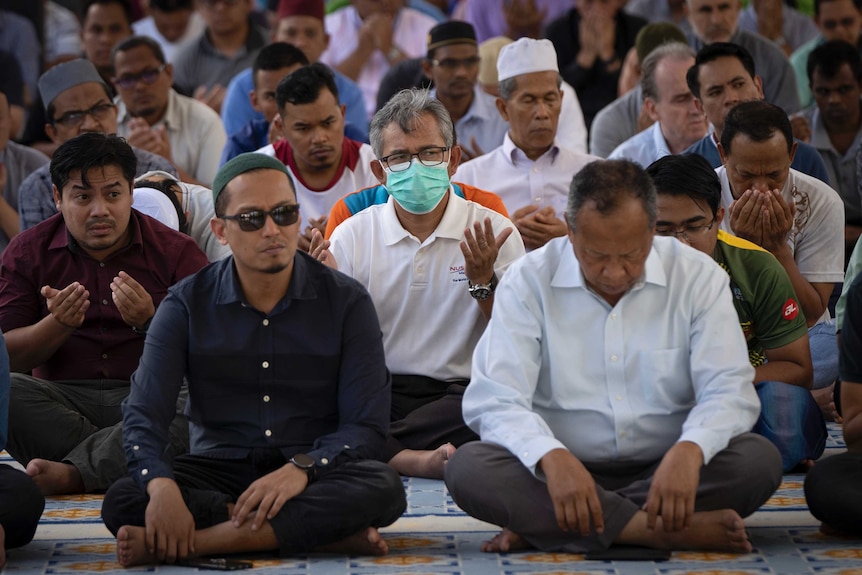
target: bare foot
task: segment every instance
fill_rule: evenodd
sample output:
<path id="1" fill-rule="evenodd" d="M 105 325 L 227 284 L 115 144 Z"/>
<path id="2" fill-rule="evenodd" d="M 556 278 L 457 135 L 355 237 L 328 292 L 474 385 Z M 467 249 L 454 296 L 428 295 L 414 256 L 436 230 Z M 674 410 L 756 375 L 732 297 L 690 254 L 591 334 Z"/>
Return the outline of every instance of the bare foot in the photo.
<path id="1" fill-rule="evenodd" d="M 30 476 L 38 487 L 43 495 L 57 495 L 83 493 L 85 489 L 80 473 L 74 465 L 42 459 L 31 459 L 25 469 L 26 474 Z"/>
<path id="2" fill-rule="evenodd" d="M 519 551 L 531 548 L 531 545 L 521 536 L 506 528 L 490 540 L 483 543 L 481 547 L 481 552 L 492 553 L 502 553 Z"/>
<path id="3" fill-rule="evenodd" d="M 752 549 L 742 518 L 733 510 L 724 509 L 712 511 L 697 512 L 692 515 L 690 527 L 681 531 L 665 532 L 662 526 L 660 516 L 654 530 L 649 530 L 646 525 L 646 513 L 639 510 L 626 526 L 615 542 L 676 550 L 716 550 L 737 553 L 749 553 Z"/>
<path id="4" fill-rule="evenodd" d="M 389 465 L 402 475 L 406 476 L 442 479 L 444 475 L 445 464 L 457 450 L 451 443 L 447 443 L 434 450 L 414 450 L 406 449 L 398 453 L 389 461 Z"/>
<path id="5" fill-rule="evenodd" d="M 336 542 L 318 547 L 314 550 L 319 552 L 358 555 L 371 555 L 380 556 L 388 554 L 388 545 L 375 527 L 368 527 L 367 529 L 358 532 L 346 538 Z"/>
<path id="6" fill-rule="evenodd" d="M 829 386 L 824 388 L 811 390 L 811 392 L 826 421 L 833 421 L 839 423 L 843 423 L 843 418 L 838 414 L 836 406 L 834 402 L 834 383 Z"/>
<path id="7" fill-rule="evenodd" d="M 157 563 L 155 556 L 150 554 L 146 547 L 146 536 L 144 527 L 132 526 L 122 526 L 117 533 L 117 560 L 124 567 L 153 564 Z"/>
<path id="8" fill-rule="evenodd" d="M 6 563 L 5 542 L 5 531 L 2 525 L 0 525 L 0 569 L 4 568 Z"/>

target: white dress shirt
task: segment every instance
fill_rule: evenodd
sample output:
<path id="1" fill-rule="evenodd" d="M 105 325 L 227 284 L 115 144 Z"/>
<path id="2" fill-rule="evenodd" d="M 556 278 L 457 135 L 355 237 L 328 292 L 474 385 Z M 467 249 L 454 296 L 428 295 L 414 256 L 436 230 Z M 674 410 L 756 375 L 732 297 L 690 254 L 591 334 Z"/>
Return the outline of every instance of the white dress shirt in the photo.
<path id="1" fill-rule="evenodd" d="M 219 167 L 219 161 L 227 138 L 219 115 L 206 105 L 192 98 L 184 96 L 171 89 L 169 94 L 167 108 L 162 118 L 151 127 L 155 128 L 164 125 L 167 131 L 174 163 L 204 185 L 211 186 Z M 129 131 L 128 124 L 132 118 L 122 100 L 117 96 L 118 112 L 118 135 L 128 137 Z"/>
<path id="2" fill-rule="evenodd" d="M 702 448 L 705 465 L 736 436 L 750 430 L 760 414 L 760 404 L 752 383 L 754 373 L 732 301 L 727 274 L 709 257 L 671 238 L 655 237 L 643 277 L 612 307 L 587 286 L 568 237 L 556 238 L 513 264 L 497 289 L 492 318 L 474 353 L 472 378 L 463 399 L 464 421 L 485 440 L 506 447 L 532 471 L 546 452 L 563 447 L 585 462 L 629 461 L 643 463 L 659 460 L 676 442 L 689 440 Z"/>
<path id="3" fill-rule="evenodd" d="M 641 167 L 646 168 L 653 162 L 671 153 L 661 130 L 660 122 L 655 122 L 652 126 L 628 139 L 611 152 L 607 159 L 626 159 L 638 163 Z"/>
<path id="4" fill-rule="evenodd" d="M 556 141 L 552 147 L 536 160 L 530 160 L 522 150 L 516 146 L 507 133 L 501 146 L 482 156 L 461 164 L 452 180 L 493 192 L 500 196 L 510 214 L 527 205 L 534 204 L 540 207 L 553 206 L 558 218 L 562 218 L 565 211 L 570 184 L 575 174 L 587 164 L 600 158 L 575 152 L 561 146 Z"/>
<path id="5" fill-rule="evenodd" d="M 378 313 L 382 331 L 387 366 L 392 373 L 402 375 L 421 375 L 442 381 L 469 379 L 473 349 L 487 323 L 477 303 L 468 293 L 468 281 L 464 273 L 464 258 L 459 245 L 466 227 L 490 217 L 496 235 L 508 227 L 514 231 L 500 249 L 495 267 L 499 278 L 510 264 L 525 253 L 520 235 L 510 220 L 491 210 L 458 197 L 450 188 L 448 203 L 442 219 L 433 233 L 422 243 L 402 226 L 396 214 L 392 197 L 386 203 L 372 206 L 352 216 L 337 227 L 331 237 L 331 251 L 341 271 L 355 278 L 368 289 Z"/>

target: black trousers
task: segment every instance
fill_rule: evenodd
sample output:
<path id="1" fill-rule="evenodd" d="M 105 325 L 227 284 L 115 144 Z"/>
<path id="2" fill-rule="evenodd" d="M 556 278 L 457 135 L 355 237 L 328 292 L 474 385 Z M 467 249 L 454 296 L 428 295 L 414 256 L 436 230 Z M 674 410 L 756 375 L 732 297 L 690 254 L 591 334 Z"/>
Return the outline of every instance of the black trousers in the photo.
<path id="1" fill-rule="evenodd" d="M 386 455 L 387 461 L 404 449 L 425 450 L 432 450 L 448 442 L 457 447 L 480 438 L 464 423 L 461 403 L 468 381 L 444 382 L 421 376 L 392 375 L 392 402 L 389 434 L 387 438 Z"/>
<path id="2" fill-rule="evenodd" d="M 0 465 L 0 522 L 5 532 L 5 548 L 11 548 L 23 546 L 31 541 L 35 533 L 40 518 L 44 508 L 45 500 L 38 488 L 29 476 L 22 472 L 6 465 Z"/>
<path id="3" fill-rule="evenodd" d="M 347 462 L 321 475 L 301 493 L 286 503 L 270 523 L 278 540 L 281 554 L 288 555 L 311 551 L 322 545 L 339 541 L 368 527 L 384 527 L 396 521 L 406 508 L 406 497 L 400 477 L 390 466 L 378 461 L 364 460 Z M 199 530 L 228 521 L 228 503 L 234 503 L 253 481 L 287 463 L 278 450 L 255 450 L 248 458 L 239 460 L 220 460 L 191 455 L 178 456 L 174 463 L 174 477 Z M 130 478 L 124 478 L 113 485 L 108 491 L 103 502 L 102 517 L 109 530 L 114 534 L 124 525 L 144 526 L 146 508 L 150 497 Z"/>
<path id="4" fill-rule="evenodd" d="M 805 496 L 811 513 L 819 520 L 836 529 L 858 535 L 862 535 L 862 454 L 846 452 L 819 460 L 806 476 L 804 486 Z"/>

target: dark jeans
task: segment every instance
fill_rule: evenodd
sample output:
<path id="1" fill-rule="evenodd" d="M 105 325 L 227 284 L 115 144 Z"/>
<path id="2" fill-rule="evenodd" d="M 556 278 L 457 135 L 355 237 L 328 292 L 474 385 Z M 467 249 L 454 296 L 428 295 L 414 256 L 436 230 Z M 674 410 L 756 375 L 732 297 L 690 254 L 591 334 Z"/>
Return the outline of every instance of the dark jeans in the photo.
<path id="1" fill-rule="evenodd" d="M 31 541 L 34 535 L 45 504 L 45 500 L 38 488 L 29 476 L 22 472 L 6 465 L 0 465 L 0 522 L 5 532 L 5 548 L 11 548 L 23 546 Z"/>
<path id="2" fill-rule="evenodd" d="M 396 521 L 406 508 L 406 497 L 399 474 L 387 465 L 376 460 L 348 461 L 319 477 L 301 493 L 286 503 L 270 523 L 278 540 L 281 554 L 287 555 L 311 551 L 320 546 L 339 541 L 368 527 L 383 527 Z M 199 530 L 228 521 L 228 503 L 234 503 L 253 481 L 285 464 L 285 458 L 276 450 L 255 450 L 248 458 L 239 460 L 220 460 L 191 455 L 176 457 L 174 464 L 174 477 Z M 107 492 L 102 509 L 102 518 L 113 535 L 124 525 L 144 526 L 148 495 L 128 476 L 114 484 Z"/>
<path id="3" fill-rule="evenodd" d="M 115 481 L 128 475 L 122 435 L 122 403 L 129 393 L 129 382 L 124 380 L 91 380 L 52 382 L 13 372 L 11 379 L 8 440 L 6 449 L 15 460 L 24 466 L 34 457 L 73 464 L 81 474 L 86 492 L 104 491 Z M 187 453 L 189 448 L 188 421 L 183 413 L 188 391 L 184 389 L 178 400 L 177 414 L 170 427 L 170 442 L 173 455 Z"/>

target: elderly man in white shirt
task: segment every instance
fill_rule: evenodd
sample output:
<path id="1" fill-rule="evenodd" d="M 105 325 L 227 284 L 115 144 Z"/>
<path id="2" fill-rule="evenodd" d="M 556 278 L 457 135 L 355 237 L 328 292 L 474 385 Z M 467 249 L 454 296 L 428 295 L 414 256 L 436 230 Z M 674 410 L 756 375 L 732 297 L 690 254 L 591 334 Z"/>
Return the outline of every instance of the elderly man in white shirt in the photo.
<path id="1" fill-rule="evenodd" d="M 372 164 L 373 172 L 389 194 L 388 202 L 369 207 L 341 223 L 331 235 L 331 253 L 319 250 L 321 236 L 316 229 L 311 253 L 358 280 L 369 290 L 380 320 L 387 366 L 392 375 L 392 416 L 386 456 L 390 464 L 403 475 L 442 478 L 445 463 L 458 446 L 477 437 L 465 426 L 461 411 L 461 396 L 471 377 L 470 367 L 472 352 L 491 315 L 497 281 L 510 264 L 525 253 L 520 236 L 507 218 L 483 206 L 463 199 L 454 192 L 449 181 L 460 160 L 460 149 L 454 144 L 454 127 L 443 104 L 421 89 L 398 92 L 371 121 L 370 138 L 377 159 Z"/>
<path id="2" fill-rule="evenodd" d="M 686 73 L 695 62 L 695 52 L 685 43 L 668 43 L 657 48 L 646 57 L 642 65 L 641 90 L 644 108 L 654 123 L 651 127 L 633 136 L 621 144 L 609 155 L 608 159 L 630 159 L 645 168 L 665 155 L 680 154 L 707 134 L 708 124 L 703 113 L 697 106 L 696 100 L 686 81 Z"/>
<path id="3" fill-rule="evenodd" d="M 505 528 L 482 550 L 506 552 L 533 546 L 546 551 L 586 552 L 623 544 L 672 549 L 717 549 L 740 553 L 752 550 L 741 518 L 753 512 L 770 497 L 781 481 L 781 459 L 771 442 L 750 432 L 761 406 L 751 383 L 754 373 L 734 310 L 726 273 L 707 256 L 670 238 L 654 237 L 656 203 L 654 186 L 644 171 L 631 161 L 610 160 L 591 163 L 574 176 L 567 210 L 568 238 L 557 238 L 511 265 L 498 290 L 493 317 L 475 350 L 472 379 L 463 399 L 464 419 L 482 440 L 461 447 L 446 464 L 445 481 L 456 503 L 473 516 Z"/>
<path id="4" fill-rule="evenodd" d="M 142 36 L 132 36 L 114 47 L 113 60 L 115 75 L 113 82 L 118 94 L 118 135 L 125 137 L 133 145 L 164 157 L 174 165 L 182 181 L 211 186 L 219 165 L 219 160 L 227 138 L 220 117 L 211 108 L 192 98 L 181 95 L 172 89 L 173 66 L 167 63 L 160 46 L 155 40 Z"/>
<path id="5" fill-rule="evenodd" d="M 504 119 L 509 122 L 509 130 L 501 146 L 460 166 L 454 180 L 491 191 L 501 196 L 528 249 L 539 248 L 552 238 L 565 235 L 566 229 L 562 219 L 568 187 L 574 174 L 586 164 L 599 158 L 575 152 L 559 145 L 557 133 L 563 96 L 555 49 L 550 41 L 522 38 L 503 48 L 497 61 L 500 95 L 497 101 L 497 107 Z"/>

